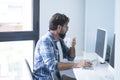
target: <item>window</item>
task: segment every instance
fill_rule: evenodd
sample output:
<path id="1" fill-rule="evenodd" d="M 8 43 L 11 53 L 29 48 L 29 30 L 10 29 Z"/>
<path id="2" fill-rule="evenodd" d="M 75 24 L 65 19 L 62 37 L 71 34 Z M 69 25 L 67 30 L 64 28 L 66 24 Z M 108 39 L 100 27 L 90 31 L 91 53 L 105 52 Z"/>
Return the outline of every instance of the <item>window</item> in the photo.
<path id="1" fill-rule="evenodd" d="M 39 0 L 0 0 L 0 71 L 2 70 L 1 67 L 1 65 L 3 65 L 2 67 L 4 67 L 6 64 L 10 69 L 7 70 L 10 71 L 13 67 L 10 66 L 12 65 L 8 65 L 15 62 L 13 61 L 16 61 L 20 59 L 20 58 L 24 58 L 28 59 L 29 63 L 32 69 L 33 65 L 33 56 L 34 48 L 39 37 Z M 16 64 L 13 64 L 12 66 L 16 66 L 17 63 L 18 66 L 17 61 Z M 8 62 L 7 63 L 7 64 L 4 63 Z"/>
<path id="2" fill-rule="evenodd" d="M 32 23 L 33 25 L 32 20 L 33 20 L 32 17 L 33 19 L 32 12 L 32 0 L 0 0 L 0 32 L 11 31 L 9 32 L 14 31 L 32 31 Z"/>

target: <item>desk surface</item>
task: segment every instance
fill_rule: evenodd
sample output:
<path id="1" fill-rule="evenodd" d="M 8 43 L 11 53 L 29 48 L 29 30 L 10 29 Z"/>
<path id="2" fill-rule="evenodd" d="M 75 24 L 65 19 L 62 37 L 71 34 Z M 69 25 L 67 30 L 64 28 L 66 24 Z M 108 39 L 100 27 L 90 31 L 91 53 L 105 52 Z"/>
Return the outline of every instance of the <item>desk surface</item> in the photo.
<path id="1" fill-rule="evenodd" d="M 113 73 L 109 71 L 108 66 L 108 64 L 101 64 L 97 65 L 95 68 L 94 66 L 94 70 L 84 70 L 81 68 L 74 68 L 73 71 L 75 76 L 77 80 L 114 80 Z"/>
<path id="2" fill-rule="evenodd" d="M 76 68 L 68 70 L 63 71 L 60 73 L 64 74 L 67 74 L 69 76 L 74 77 L 78 80 L 114 80 L 114 74 L 110 71 L 108 67 L 110 65 L 108 63 L 102 64 L 100 64 L 97 60 L 97 64 L 96 61 L 93 67 L 94 67 L 94 70 L 84 70 L 81 68 Z M 89 54 L 84 56 L 85 57 L 80 56 L 76 57 L 74 62 L 76 62 L 80 60 L 87 59 L 92 60 L 92 59 L 94 56 L 94 60 L 96 55 L 94 55 L 93 57 L 88 55 L 92 55 L 89 53 Z"/>

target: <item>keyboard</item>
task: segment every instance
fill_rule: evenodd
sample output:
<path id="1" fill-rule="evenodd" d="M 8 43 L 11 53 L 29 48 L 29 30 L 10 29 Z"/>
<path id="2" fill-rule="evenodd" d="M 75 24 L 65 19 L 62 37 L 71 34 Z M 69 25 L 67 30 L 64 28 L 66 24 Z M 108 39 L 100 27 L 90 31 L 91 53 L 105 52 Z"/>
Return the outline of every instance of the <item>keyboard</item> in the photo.
<path id="1" fill-rule="evenodd" d="M 94 67 L 84 67 L 81 69 L 86 70 L 94 70 Z"/>

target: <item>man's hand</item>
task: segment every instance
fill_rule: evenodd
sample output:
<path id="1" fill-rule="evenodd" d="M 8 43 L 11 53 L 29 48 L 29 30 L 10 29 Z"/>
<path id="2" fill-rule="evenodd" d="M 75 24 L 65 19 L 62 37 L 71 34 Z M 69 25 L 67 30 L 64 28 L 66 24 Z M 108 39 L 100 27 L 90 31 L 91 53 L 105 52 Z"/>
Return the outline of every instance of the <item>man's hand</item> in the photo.
<path id="1" fill-rule="evenodd" d="M 76 44 L 76 38 L 73 38 L 72 40 L 71 47 L 74 47 Z"/>
<path id="2" fill-rule="evenodd" d="M 77 63 L 75 63 L 74 68 L 87 67 L 91 67 L 92 65 L 92 63 L 90 61 L 84 60 L 82 61 L 81 61 Z"/>

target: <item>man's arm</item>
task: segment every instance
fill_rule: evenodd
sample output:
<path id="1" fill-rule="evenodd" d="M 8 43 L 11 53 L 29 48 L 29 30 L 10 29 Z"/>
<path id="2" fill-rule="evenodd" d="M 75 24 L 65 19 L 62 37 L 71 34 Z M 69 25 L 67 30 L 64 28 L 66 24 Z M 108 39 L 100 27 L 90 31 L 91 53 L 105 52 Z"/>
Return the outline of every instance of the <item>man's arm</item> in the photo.
<path id="1" fill-rule="evenodd" d="M 76 42 L 76 38 L 73 38 L 69 52 L 70 56 L 70 57 L 74 58 L 75 56 L 75 48 Z"/>
<path id="2" fill-rule="evenodd" d="M 58 62 L 57 68 L 60 70 L 65 70 L 75 68 L 85 67 L 83 66 L 91 67 L 92 65 L 93 64 L 89 61 L 83 60 L 84 61 L 80 61 L 77 63 L 68 63 L 62 62 Z"/>

